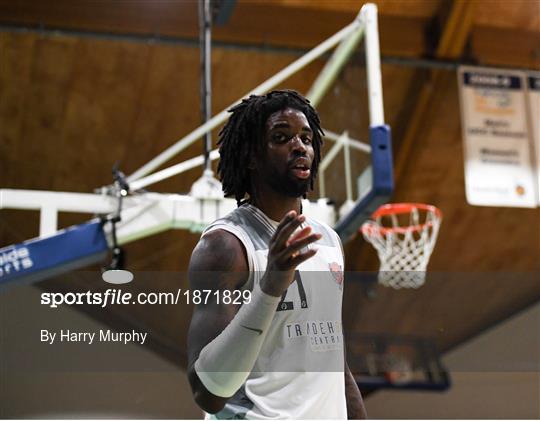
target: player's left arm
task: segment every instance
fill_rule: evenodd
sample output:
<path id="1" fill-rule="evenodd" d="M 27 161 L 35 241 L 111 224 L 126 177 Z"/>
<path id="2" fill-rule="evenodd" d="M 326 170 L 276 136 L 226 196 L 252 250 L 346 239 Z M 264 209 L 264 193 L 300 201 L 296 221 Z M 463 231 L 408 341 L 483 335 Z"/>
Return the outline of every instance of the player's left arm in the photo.
<path id="1" fill-rule="evenodd" d="M 365 409 L 364 404 L 360 391 L 356 382 L 345 359 L 345 368 L 344 372 L 345 382 L 345 389 L 347 412 L 347 419 L 367 419 L 367 414 Z"/>
<path id="2" fill-rule="evenodd" d="M 367 419 L 367 415 L 362 397 L 360 391 L 347 363 L 346 354 L 344 349 L 344 372 L 345 390 L 347 413 L 348 419 Z M 334 232 L 337 241 L 340 246 L 341 252 L 343 259 L 343 266 L 344 268 L 345 258 L 344 249 L 340 238 L 337 233 Z"/>

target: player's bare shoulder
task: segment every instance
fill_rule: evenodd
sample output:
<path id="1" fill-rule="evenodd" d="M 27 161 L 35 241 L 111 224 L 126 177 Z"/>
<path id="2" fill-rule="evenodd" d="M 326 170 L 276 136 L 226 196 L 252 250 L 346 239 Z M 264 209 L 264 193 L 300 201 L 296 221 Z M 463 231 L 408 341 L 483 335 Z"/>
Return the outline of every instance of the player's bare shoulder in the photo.
<path id="1" fill-rule="evenodd" d="M 248 266 L 246 252 L 244 247 L 240 240 L 233 234 L 223 229 L 216 229 L 204 234 L 196 246 L 192 254 L 189 265 L 189 275 L 191 287 L 201 288 L 207 277 L 199 275 L 203 273 L 212 272 L 218 277 L 214 276 L 211 278 L 220 280 L 219 285 L 213 284 L 211 289 L 218 288 L 232 289 L 239 288 L 247 280 L 248 274 Z M 236 274 L 231 277 L 231 273 Z M 228 274 L 228 276 L 218 276 L 223 275 Z"/>

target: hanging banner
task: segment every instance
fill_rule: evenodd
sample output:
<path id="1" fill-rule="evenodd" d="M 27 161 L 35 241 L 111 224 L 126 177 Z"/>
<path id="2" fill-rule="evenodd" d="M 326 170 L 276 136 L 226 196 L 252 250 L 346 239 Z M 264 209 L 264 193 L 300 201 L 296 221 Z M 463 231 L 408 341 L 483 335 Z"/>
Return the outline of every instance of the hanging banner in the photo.
<path id="1" fill-rule="evenodd" d="M 540 73 L 529 73 L 527 78 L 528 80 L 529 117 L 531 122 L 531 126 L 535 155 L 535 161 L 537 188 L 537 195 L 538 205 L 540 205 Z"/>
<path id="2" fill-rule="evenodd" d="M 486 206 L 536 207 L 538 202 L 533 157 L 532 139 L 529 132 L 529 127 L 526 94 L 526 85 L 527 81 L 523 72 L 465 66 L 458 68 L 458 81 L 460 88 L 460 93 L 464 150 L 466 194 L 468 204 Z"/>

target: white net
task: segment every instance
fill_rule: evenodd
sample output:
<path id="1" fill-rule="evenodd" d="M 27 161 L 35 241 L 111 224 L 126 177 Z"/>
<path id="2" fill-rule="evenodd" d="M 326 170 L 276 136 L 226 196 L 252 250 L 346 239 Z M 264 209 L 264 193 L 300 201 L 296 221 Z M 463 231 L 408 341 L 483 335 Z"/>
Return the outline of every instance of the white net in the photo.
<path id="1" fill-rule="evenodd" d="M 434 206 L 419 204 L 391 204 L 382 206 L 373 215 L 373 219 L 364 223 L 361 230 L 365 239 L 371 243 L 377 251 L 380 262 L 378 279 L 381 284 L 397 289 L 404 288 L 417 288 L 425 283 L 425 271 L 436 241 L 442 217 L 441 212 Z"/>

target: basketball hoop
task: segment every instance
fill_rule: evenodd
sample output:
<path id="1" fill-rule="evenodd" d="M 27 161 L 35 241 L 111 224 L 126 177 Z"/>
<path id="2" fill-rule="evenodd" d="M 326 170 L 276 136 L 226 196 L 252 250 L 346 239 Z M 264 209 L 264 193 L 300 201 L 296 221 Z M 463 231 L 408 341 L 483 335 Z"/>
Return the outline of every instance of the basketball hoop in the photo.
<path id="1" fill-rule="evenodd" d="M 443 213 L 435 206 L 416 203 L 398 203 L 383 205 L 372 214 L 373 219 L 364 223 L 360 229 L 365 239 L 371 243 L 377 251 L 381 265 L 379 271 L 378 279 L 381 284 L 397 289 L 404 288 L 417 288 L 425 282 L 425 271 L 436 241 Z"/>

